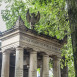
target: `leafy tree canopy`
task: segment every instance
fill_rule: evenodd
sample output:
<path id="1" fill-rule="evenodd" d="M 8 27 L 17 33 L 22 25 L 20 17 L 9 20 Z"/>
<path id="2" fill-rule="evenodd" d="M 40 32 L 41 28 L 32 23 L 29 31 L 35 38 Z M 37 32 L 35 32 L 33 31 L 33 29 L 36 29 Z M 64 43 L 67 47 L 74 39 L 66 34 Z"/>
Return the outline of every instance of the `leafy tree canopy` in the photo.
<path id="1" fill-rule="evenodd" d="M 36 27 L 35 30 L 36 30 L 40 33 L 44 33 L 44 34 L 52 36 L 56 36 L 58 39 L 62 39 L 65 35 L 65 33 L 70 29 L 66 27 L 68 27 L 67 16 L 67 12 L 65 10 L 65 0 L 64 1 L 62 0 L 27 0 L 21 1 L 23 0 L 18 1 L 20 0 L 15 0 L 12 5 L 8 5 L 6 9 L 7 10 L 3 10 L 2 13 L 3 20 L 6 22 L 7 28 L 8 29 L 15 25 L 15 23 L 17 19 L 18 16 L 20 15 L 25 23 L 25 27 L 26 25 L 29 29 L 29 23 L 27 23 L 26 18 L 26 13 L 28 9 L 30 9 L 30 13 L 34 13 L 32 12 L 37 13 L 39 11 L 41 15 L 40 21 L 34 26 Z"/>

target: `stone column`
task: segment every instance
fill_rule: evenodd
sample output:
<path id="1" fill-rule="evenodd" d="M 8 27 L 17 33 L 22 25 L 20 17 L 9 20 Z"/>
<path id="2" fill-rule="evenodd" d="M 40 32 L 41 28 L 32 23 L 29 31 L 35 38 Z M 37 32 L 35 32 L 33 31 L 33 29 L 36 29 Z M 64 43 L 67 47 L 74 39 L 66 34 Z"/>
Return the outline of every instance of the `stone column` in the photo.
<path id="1" fill-rule="evenodd" d="M 17 47 L 16 50 L 16 57 L 15 70 L 15 77 L 23 77 L 23 48 L 21 47 Z"/>
<path id="2" fill-rule="evenodd" d="M 33 51 L 31 52 L 30 53 L 30 62 L 29 73 L 29 77 L 37 77 L 37 52 Z"/>
<path id="3" fill-rule="evenodd" d="M 56 57 L 57 58 L 53 58 L 53 77 L 61 77 L 60 68 L 60 59 Z"/>
<path id="4" fill-rule="evenodd" d="M 10 53 L 8 52 L 3 52 L 2 57 L 2 66 L 1 77 L 9 77 L 9 66 L 10 68 L 9 63 L 10 59 L 9 56 L 10 58 Z"/>
<path id="5" fill-rule="evenodd" d="M 43 62 L 42 73 L 42 77 L 49 77 L 49 56 L 47 55 L 43 55 Z"/>

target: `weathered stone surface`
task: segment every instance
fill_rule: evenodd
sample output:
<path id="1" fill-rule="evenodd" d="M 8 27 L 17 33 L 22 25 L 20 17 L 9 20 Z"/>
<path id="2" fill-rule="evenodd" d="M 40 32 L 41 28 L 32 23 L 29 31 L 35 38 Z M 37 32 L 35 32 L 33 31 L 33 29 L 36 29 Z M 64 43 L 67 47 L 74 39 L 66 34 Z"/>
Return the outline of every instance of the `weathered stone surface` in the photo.
<path id="1" fill-rule="evenodd" d="M 53 58 L 53 77 L 61 77 L 60 66 L 60 58 Z"/>
<path id="2" fill-rule="evenodd" d="M 29 73 L 29 77 L 37 77 L 37 53 L 34 51 L 33 50 L 30 54 L 30 62 Z"/>
<path id="3" fill-rule="evenodd" d="M 49 56 L 47 55 L 43 55 L 43 59 L 42 72 L 42 77 L 49 77 Z"/>
<path id="4" fill-rule="evenodd" d="M 16 58 L 15 71 L 15 77 L 23 77 L 23 48 L 19 47 L 17 48 L 16 49 Z"/>
<path id="5" fill-rule="evenodd" d="M 1 77 L 9 77 L 9 59 L 10 61 L 9 57 L 9 53 L 8 52 L 4 52 L 3 55 L 2 62 L 2 66 Z"/>

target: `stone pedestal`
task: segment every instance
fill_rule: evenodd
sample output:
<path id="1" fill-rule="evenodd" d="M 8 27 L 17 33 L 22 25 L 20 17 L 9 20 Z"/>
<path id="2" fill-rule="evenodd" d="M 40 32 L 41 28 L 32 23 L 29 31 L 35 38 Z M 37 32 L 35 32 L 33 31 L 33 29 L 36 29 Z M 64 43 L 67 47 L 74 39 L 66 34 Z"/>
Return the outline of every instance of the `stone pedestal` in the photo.
<path id="1" fill-rule="evenodd" d="M 30 53 L 30 62 L 29 73 L 29 77 L 37 77 L 37 52 L 33 51 L 31 52 Z"/>
<path id="2" fill-rule="evenodd" d="M 60 68 L 60 59 L 58 58 L 53 58 L 53 77 L 61 77 Z"/>
<path id="3" fill-rule="evenodd" d="M 43 55 L 43 62 L 42 73 L 42 77 L 49 77 L 49 56 L 47 55 Z"/>
<path id="4" fill-rule="evenodd" d="M 11 53 L 7 52 L 5 52 L 1 55 L 3 55 L 2 60 L 2 66 L 1 77 L 9 77 L 9 66 L 10 68 L 9 64 L 9 60 L 10 62 L 9 58 L 9 54 Z"/>
<path id="5" fill-rule="evenodd" d="M 23 48 L 19 47 L 17 48 L 16 49 L 16 58 L 15 71 L 15 77 L 23 77 Z"/>

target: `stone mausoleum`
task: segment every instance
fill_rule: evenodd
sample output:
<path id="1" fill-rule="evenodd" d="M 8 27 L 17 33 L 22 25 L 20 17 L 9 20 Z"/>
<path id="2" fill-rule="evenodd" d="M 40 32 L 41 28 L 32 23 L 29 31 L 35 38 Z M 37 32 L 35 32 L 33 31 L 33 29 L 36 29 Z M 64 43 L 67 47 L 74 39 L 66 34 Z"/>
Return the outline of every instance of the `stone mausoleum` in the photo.
<path id="1" fill-rule="evenodd" d="M 22 20 L 20 16 L 16 22 L 15 26 L 9 30 L 8 30 L 4 32 L 0 33 L 1 46 L 0 57 L 0 77 L 37 77 L 37 68 L 40 68 L 40 77 L 49 77 L 49 61 L 50 59 L 53 60 L 53 76 L 56 77 L 61 77 L 60 68 L 60 64 L 61 52 L 60 50 L 63 45 L 65 42 L 65 37 L 63 40 L 59 40 L 55 38 L 42 34 L 38 34 L 36 31 L 26 28 L 23 21 Z"/>

